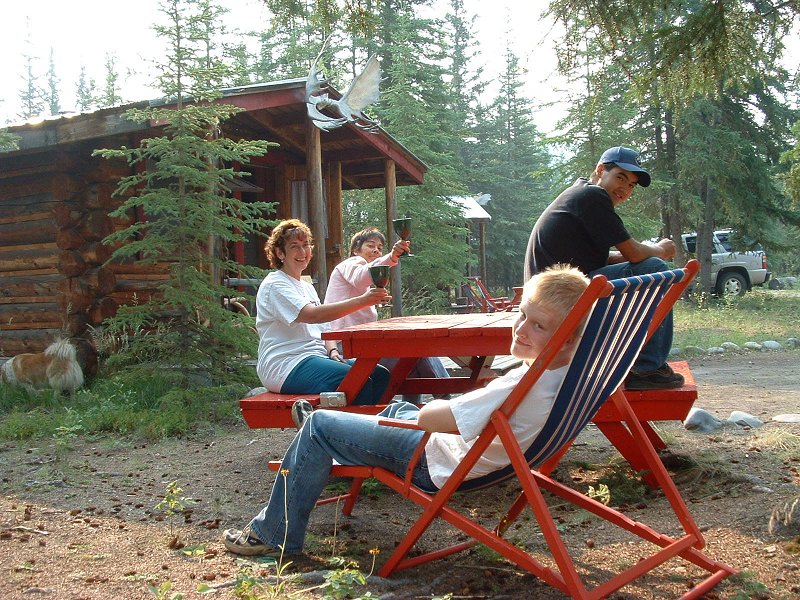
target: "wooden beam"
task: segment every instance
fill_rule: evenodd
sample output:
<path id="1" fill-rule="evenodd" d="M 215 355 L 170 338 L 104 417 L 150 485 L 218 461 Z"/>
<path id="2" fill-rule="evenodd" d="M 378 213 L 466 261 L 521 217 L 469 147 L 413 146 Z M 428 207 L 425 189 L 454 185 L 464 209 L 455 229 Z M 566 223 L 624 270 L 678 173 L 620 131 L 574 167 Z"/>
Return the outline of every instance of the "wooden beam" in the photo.
<path id="1" fill-rule="evenodd" d="M 323 298 L 327 287 L 326 238 L 325 232 L 326 228 L 322 173 L 320 131 L 309 118 L 306 128 L 306 174 L 310 227 L 319 249 L 316 262 L 317 288 L 320 298 Z"/>
<path id="2" fill-rule="evenodd" d="M 396 214 L 396 163 L 389 158 L 384 161 L 384 182 L 386 214 L 386 232 L 387 244 L 390 248 L 394 242 L 393 220 Z M 402 315 L 401 272 L 401 266 L 399 262 L 393 270 L 391 278 L 392 306 L 391 312 L 393 317 Z"/>

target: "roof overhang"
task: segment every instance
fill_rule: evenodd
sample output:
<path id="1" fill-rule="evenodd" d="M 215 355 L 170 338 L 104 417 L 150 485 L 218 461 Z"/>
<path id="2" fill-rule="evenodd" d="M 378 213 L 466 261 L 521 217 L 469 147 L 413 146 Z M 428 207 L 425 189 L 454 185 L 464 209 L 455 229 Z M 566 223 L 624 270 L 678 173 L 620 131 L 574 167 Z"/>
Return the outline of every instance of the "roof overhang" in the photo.
<path id="1" fill-rule="evenodd" d="M 305 163 L 308 120 L 305 101 L 305 78 L 225 89 L 215 102 L 237 106 L 243 110 L 222 124 L 223 134 L 234 139 L 261 139 L 278 143 L 282 151 L 299 164 Z M 332 131 L 320 131 L 321 146 L 323 163 L 341 163 L 343 189 L 385 188 L 385 166 L 388 159 L 396 164 L 396 185 L 417 185 L 422 183 L 428 167 L 383 129 L 370 133 L 348 124 Z M 19 137 L 18 150 L 5 154 L 40 152 L 65 145 L 97 141 L 97 147 L 112 147 L 114 138 L 147 137 L 157 134 L 163 123 L 136 123 L 123 116 L 128 109 L 171 105 L 167 100 L 151 100 L 74 115 L 67 115 L 9 127 L 9 132 Z"/>

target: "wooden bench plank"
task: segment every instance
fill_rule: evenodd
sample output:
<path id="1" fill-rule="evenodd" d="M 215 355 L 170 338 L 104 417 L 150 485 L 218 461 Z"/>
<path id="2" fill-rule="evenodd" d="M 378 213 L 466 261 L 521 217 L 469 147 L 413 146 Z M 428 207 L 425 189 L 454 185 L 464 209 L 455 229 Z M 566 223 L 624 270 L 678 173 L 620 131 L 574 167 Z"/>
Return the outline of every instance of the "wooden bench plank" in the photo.
<path id="1" fill-rule="evenodd" d="M 697 398 L 697 389 L 694 377 L 686 361 L 669 362 L 673 369 L 684 376 L 685 382 L 683 387 L 669 390 L 625 390 L 625 394 L 638 417 L 643 421 L 684 420 Z M 319 395 L 309 394 L 283 394 L 267 392 L 238 401 L 244 418 L 250 428 L 290 428 L 295 427 L 291 418 L 291 408 L 295 401 L 302 399 L 309 401 L 315 408 L 319 406 Z M 621 419 L 612 403 L 606 402 L 593 420 L 604 432 L 613 436 L 622 435 L 615 430 Z M 363 414 L 378 414 L 386 405 L 356 406 L 349 405 L 339 410 Z M 656 447 L 664 447 L 662 443 L 655 443 Z"/>

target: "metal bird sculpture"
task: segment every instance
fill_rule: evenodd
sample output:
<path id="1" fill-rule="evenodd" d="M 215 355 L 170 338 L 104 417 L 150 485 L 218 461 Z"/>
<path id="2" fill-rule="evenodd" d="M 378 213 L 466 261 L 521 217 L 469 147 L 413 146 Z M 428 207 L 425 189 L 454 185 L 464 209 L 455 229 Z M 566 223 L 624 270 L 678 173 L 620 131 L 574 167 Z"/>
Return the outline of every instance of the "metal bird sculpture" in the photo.
<path id="1" fill-rule="evenodd" d="M 326 91 L 329 87 L 326 77 L 318 71 L 318 63 L 322 53 L 322 49 L 310 69 L 306 85 L 306 101 L 308 115 L 316 127 L 325 131 L 335 129 L 347 123 L 352 123 L 358 128 L 374 133 L 378 132 L 379 124 L 363 114 L 363 108 L 379 100 L 379 86 L 381 75 L 379 63 L 374 55 L 368 60 L 364 69 L 353 81 L 348 89 L 340 99 L 331 98 Z M 339 116 L 328 116 L 321 111 L 327 107 Z"/>

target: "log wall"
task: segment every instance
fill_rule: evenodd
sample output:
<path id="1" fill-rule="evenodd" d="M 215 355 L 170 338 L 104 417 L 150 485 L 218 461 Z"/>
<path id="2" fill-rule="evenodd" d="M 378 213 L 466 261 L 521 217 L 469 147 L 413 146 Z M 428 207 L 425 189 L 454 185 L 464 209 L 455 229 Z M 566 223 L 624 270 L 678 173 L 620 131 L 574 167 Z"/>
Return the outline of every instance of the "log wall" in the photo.
<path id="1" fill-rule="evenodd" d="M 119 265 L 104 266 L 113 250 L 100 242 L 117 226 L 108 215 L 119 203 L 112 195 L 120 178 L 131 173 L 124 163 L 115 165 L 104 159 L 90 157 L 95 146 L 76 146 L 67 151 L 60 150 L 2 158 L 3 167 L 0 171 L 0 356 L 11 356 L 24 352 L 40 352 L 57 337 L 70 337 L 84 356 L 84 369 L 90 373 L 97 363 L 91 364 L 92 328 L 115 313 L 130 284 L 129 271 L 136 272 L 135 265 L 127 270 Z"/>

